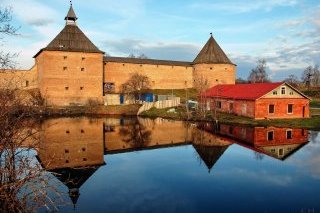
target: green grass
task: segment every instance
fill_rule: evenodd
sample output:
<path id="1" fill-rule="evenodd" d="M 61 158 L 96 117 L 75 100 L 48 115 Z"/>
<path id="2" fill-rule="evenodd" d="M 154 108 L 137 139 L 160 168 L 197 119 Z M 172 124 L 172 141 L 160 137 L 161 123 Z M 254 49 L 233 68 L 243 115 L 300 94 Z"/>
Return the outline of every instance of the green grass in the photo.
<path id="1" fill-rule="evenodd" d="M 296 119 L 290 119 L 256 120 L 246 117 L 231 115 L 233 114 L 220 113 L 219 112 L 217 116 L 220 123 L 229 124 L 234 124 L 232 125 L 238 124 L 248 126 L 271 126 L 280 127 L 303 128 L 316 130 L 320 130 L 320 116 L 316 115 L 318 111 L 312 111 L 312 118 Z M 142 113 L 142 116 L 154 118 L 159 117 L 177 120 L 186 120 L 187 116 L 185 111 L 183 107 L 176 108 L 176 113 L 171 113 L 167 111 L 170 109 L 159 109 L 153 108 L 150 110 Z M 196 117 L 197 116 L 191 116 L 190 119 L 192 121 L 209 121 L 207 122 L 213 121 L 213 117 L 211 113 L 207 114 L 205 119 Z"/>
<path id="2" fill-rule="evenodd" d="M 320 99 L 313 99 L 310 103 L 310 107 L 313 108 L 320 108 Z"/>

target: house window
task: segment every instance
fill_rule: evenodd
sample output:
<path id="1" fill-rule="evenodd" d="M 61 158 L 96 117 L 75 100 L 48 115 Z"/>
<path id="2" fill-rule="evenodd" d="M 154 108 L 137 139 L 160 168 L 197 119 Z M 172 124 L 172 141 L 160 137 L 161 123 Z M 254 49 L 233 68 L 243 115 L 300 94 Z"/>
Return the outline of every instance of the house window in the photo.
<path id="1" fill-rule="evenodd" d="M 286 139 L 292 139 L 292 130 L 287 130 L 286 133 Z"/>
<path id="2" fill-rule="evenodd" d="M 293 91 L 289 91 L 291 92 L 288 94 L 293 95 L 294 94 Z"/>
<path id="3" fill-rule="evenodd" d="M 65 90 L 69 90 L 69 87 L 65 87 Z"/>
<path id="4" fill-rule="evenodd" d="M 273 91 L 273 95 L 277 95 L 277 91 Z"/>
<path id="5" fill-rule="evenodd" d="M 270 104 L 269 107 L 269 114 L 273 114 L 275 112 L 275 108 L 274 104 Z"/>
<path id="6" fill-rule="evenodd" d="M 272 152 L 270 153 L 275 153 L 276 150 L 274 148 L 270 150 Z"/>
<path id="7" fill-rule="evenodd" d="M 233 112 L 234 103 L 233 105 L 233 103 L 229 103 L 229 111 L 232 112 Z"/>
<path id="8" fill-rule="evenodd" d="M 85 71 L 85 68 L 81 68 L 81 71 Z"/>
<path id="9" fill-rule="evenodd" d="M 268 131 L 267 136 L 268 141 L 270 141 L 274 140 L 274 131 Z"/>
<path id="10" fill-rule="evenodd" d="M 219 109 L 221 109 L 221 104 L 222 106 L 221 101 L 217 101 L 216 103 L 216 107 Z"/>
<path id="11" fill-rule="evenodd" d="M 232 134 L 233 132 L 233 127 L 231 126 L 229 126 L 229 134 Z"/>
<path id="12" fill-rule="evenodd" d="M 63 70 L 66 71 L 67 69 L 67 67 L 63 67 Z"/>
<path id="13" fill-rule="evenodd" d="M 288 107 L 287 108 L 288 114 L 292 114 L 293 112 L 293 104 L 288 104 Z"/>
<path id="14" fill-rule="evenodd" d="M 284 150 L 283 149 L 279 149 L 279 156 L 283 156 L 284 154 Z"/>
<path id="15" fill-rule="evenodd" d="M 286 88 L 285 87 L 281 87 L 281 94 L 286 94 Z"/>
<path id="16" fill-rule="evenodd" d="M 25 84 L 27 88 L 29 85 L 29 81 L 26 81 Z"/>

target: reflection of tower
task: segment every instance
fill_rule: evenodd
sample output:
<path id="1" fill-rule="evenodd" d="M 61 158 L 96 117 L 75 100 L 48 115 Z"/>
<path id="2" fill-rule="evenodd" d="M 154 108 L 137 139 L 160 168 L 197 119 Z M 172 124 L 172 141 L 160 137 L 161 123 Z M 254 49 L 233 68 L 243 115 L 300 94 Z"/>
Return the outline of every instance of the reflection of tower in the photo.
<path id="1" fill-rule="evenodd" d="M 62 183 L 68 187 L 69 191 L 68 193 L 71 200 L 75 209 L 78 200 L 80 196 L 80 189 L 83 184 L 97 171 L 100 166 L 92 166 L 94 167 L 84 168 L 74 168 L 56 169 L 51 171 Z"/>
<path id="2" fill-rule="evenodd" d="M 193 146 L 202 160 L 206 165 L 208 169 L 209 174 L 210 173 L 212 168 L 227 149 L 230 146 L 213 146 L 197 145 L 193 145 Z"/>
<path id="3" fill-rule="evenodd" d="M 224 153 L 227 149 L 231 143 L 227 140 L 208 131 L 212 128 L 210 125 L 199 125 L 198 128 L 196 127 L 192 130 L 193 142 L 193 146 L 198 154 L 201 160 L 204 162 L 208 169 L 209 174 L 211 170 L 216 163 Z"/>

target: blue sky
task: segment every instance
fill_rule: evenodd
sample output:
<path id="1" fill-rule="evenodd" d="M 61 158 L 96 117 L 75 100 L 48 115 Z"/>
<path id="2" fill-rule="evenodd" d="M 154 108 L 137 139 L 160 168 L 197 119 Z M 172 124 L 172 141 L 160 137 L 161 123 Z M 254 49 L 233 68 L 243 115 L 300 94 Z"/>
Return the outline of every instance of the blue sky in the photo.
<path id="1" fill-rule="evenodd" d="M 74 0 L 73 4 L 75 11 L 79 18 L 78 25 L 87 36 L 102 50 L 113 56 L 127 56 L 131 53 L 138 54 L 145 53 L 149 58 L 175 60 L 192 61 L 205 43 L 209 37 L 210 31 L 232 61 L 238 65 L 238 77 L 246 78 L 258 59 L 265 58 L 268 66 L 268 72 L 272 80 L 277 81 L 282 80 L 292 73 L 300 77 L 304 67 L 320 63 L 320 2 L 316 0 L 249 0 L 243 1 L 221 0 L 175 0 L 89 0 Z M 64 18 L 69 8 L 69 1 L 65 0 L 0 0 L 0 6 L 11 6 L 13 11 L 14 24 L 21 27 L 19 31 L 20 36 L 4 38 L 6 42 L 0 48 L 19 53 L 19 68 L 28 69 L 34 64 L 33 56 L 39 49 L 44 47 L 61 31 L 65 24 Z"/>

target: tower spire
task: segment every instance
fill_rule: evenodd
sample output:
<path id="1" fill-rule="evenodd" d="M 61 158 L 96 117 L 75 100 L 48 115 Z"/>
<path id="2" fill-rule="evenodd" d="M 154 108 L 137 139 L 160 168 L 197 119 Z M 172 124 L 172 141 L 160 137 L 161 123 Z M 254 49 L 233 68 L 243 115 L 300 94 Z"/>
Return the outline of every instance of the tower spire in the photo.
<path id="1" fill-rule="evenodd" d="M 66 24 L 67 25 L 76 25 L 76 22 L 78 18 L 77 17 L 75 13 L 73 8 L 72 1 L 70 0 L 70 7 L 66 17 L 65 16 Z"/>

